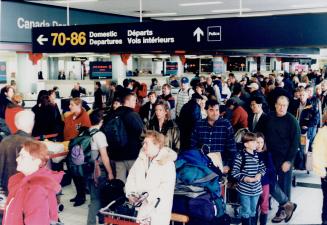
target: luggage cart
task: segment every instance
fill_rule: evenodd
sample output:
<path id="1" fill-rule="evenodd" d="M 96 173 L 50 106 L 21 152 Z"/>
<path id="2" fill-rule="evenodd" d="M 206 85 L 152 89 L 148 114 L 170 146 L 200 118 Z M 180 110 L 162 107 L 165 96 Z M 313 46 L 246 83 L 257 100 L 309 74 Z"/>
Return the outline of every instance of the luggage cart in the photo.
<path id="1" fill-rule="evenodd" d="M 105 207 L 99 210 L 100 213 L 105 216 L 104 220 L 106 225 L 151 225 L 151 221 L 150 218 L 147 218 L 141 221 L 142 222 L 138 221 L 137 217 L 124 215 L 122 214 L 116 213 L 110 210 L 110 207 L 116 203 L 116 201 L 113 201 Z M 172 213 L 171 216 L 171 225 L 175 225 L 175 221 L 176 223 L 185 225 L 189 221 L 189 217 L 188 216 L 176 213 Z"/>
<path id="2" fill-rule="evenodd" d="M 138 220 L 136 216 L 129 216 L 117 213 L 113 211 L 111 211 L 110 207 L 114 205 L 116 202 L 117 201 L 113 201 L 110 203 L 105 207 L 99 210 L 100 214 L 104 215 L 104 221 L 106 225 L 150 225 L 151 220 L 147 220 L 143 222 Z"/>
<path id="3" fill-rule="evenodd" d="M 227 177 L 224 177 L 220 183 L 221 191 L 221 197 L 222 195 L 225 202 L 227 206 L 228 204 L 233 210 L 234 217 L 231 217 L 232 221 L 232 223 L 237 224 L 241 223 L 240 222 L 239 213 L 239 208 L 240 206 L 238 196 L 235 185 L 228 181 Z"/>

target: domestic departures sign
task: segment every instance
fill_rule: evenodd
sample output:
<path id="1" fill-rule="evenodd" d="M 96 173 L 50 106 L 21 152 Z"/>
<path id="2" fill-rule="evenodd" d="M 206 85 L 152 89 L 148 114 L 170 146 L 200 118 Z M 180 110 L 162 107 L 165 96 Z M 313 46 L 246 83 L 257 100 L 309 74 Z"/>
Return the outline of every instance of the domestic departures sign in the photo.
<path id="1" fill-rule="evenodd" d="M 242 18 L 232 18 L 205 20 L 187 21 L 176 21 L 133 23 L 90 25 L 32 28 L 32 40 L 33 52 L 38 53 L 88 52 L 113 52 L 122 53 L 126 52 L 130 53 L 153 52 L 170 52 L 179 50 L 190 51 L 214 51 L 234 49 L 252 49 L 285 48 L 327 45 L 327 30 L 318 30 L 310 24 L 314 23 L 318 26 L 323 27 L 327 27 L 327 14 L 311 14 Z M 291 26 L 292 32 L 288 32 Z M 308 33 L 312 35 L 305 35 Z"/>

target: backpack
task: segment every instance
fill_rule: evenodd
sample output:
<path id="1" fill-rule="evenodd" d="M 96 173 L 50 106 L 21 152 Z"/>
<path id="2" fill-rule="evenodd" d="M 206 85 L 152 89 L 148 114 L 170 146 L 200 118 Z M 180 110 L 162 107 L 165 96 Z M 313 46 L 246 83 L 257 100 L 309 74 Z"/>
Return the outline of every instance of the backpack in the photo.
<path id="1" fill-rule="evenodd" d="M 124 182 L 118 179 L 109 180 L 105 179 L 101 182 L 99 183 L 100 197 L 101 207 L 105 207 L 106 206 L 113 201 L 121 198 L 125 197 L 124 186 L 125 186 Z"/>
<path id="2" fill-rule="evenodd" d="M 91 144 L 92 136 L 98 132 L 100 131 L 98 129 L 94 129 L 90 131 L 88 129 L 83 131 L 80 135 L 71 140 L 68 147 L 69 148 L 68 161 L 68 166 L 73 175 L 78 176 L 92 176 L 94 169 L 95 163 L 93 159 L 92 160 L 91 149 Z"/>
<path id="3" fill-rule="evenodd" d="M 202 222 L 207 222 L 212 221 L 216 218 L 222 217 L 225 213 L 225 204 L 223 198 L 220 196 L 215 198 L 214 199 L 210 193 L 205 193 L 195 198 L 191 198 L 186 196 L 180 195 L 174 195 L 173 204 L 173 211 L 177 213 L 188 215 L 190 217 L 190 221 L 201 219 Z"/>
<path id="4" fill-rule="evenodd" d="M 115 117 L 106 122 L 102 128 L 102 129 L 106 136 L 108 143 L 109 148 L 110 150 L 115 149 L 115 150 L 120 149 L 126 147 L 126 146 L 128 142 L 128 137 L 127 133 L 122 116 L 125 116 L 123 115 L 116 115 Z"/>
<path id="5" fill-rule="evenodd" d="M 188 88 L 187 93 L 188 93 L 188 97 L 190 97 L 190 92 L 192 88 Z M 178 93 L 180 93 L 182 90 L 183 89 L 179 89 Z"/>

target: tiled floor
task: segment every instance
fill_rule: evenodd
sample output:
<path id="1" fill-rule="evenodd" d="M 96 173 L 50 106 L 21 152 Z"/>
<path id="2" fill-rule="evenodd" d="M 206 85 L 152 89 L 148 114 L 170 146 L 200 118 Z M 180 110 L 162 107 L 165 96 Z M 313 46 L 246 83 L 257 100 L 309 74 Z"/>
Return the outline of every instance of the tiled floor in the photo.
<path id="1" fill-rule="evenodd" d="M 294 214 L 292 219 L 286 224 L 301 224 L 305 225 L 314 224 L 321 224 L 320 213 L 321 215 L 322 201 L 322 193 L 320 189 L 314 188 L 302 187 L 298 186 L 292 189 L 292 201 L 297 203 L 298 207 Z M 86 225 L 86 221 L 88 208 L 88 199 L 87 203 L 79 207 L 73 207 L 69 200 L 70 198 L 74 197 L 75 191 L 74 187 L 71 185 L 64 188 L 63 191 L 64 195 L 62 195 L 61 200 L 65 207 L 64 211 L 60 213 L 60 217 L 65 225 Z M 296 172 L 297 182 L 315 184 L 320 184 L 320 179 L 312 174 L 308 174 L 305 172 Z M 272 218 L 277 210 L 277 205 L 275 201 L 273 201 L 273 209 L 270 211 L 269 218 Z"/>

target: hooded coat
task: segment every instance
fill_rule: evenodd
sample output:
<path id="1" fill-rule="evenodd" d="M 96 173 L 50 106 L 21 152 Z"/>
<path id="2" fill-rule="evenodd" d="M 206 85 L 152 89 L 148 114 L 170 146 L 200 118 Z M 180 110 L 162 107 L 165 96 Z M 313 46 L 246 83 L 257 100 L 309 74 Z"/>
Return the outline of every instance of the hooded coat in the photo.
<path id="1" fill-rule="evenodd" d="M 132 193 L 140 193 L 147 192 L 149 196 L 139 209 L 138 214 L 139 219 L 151 217 L 151 224 L 156 225 L 168 225 L 170 222 L 173 199 L 176 176 L 174 161 L 177 159 L 177 155 L 171 148 L 163 147 L 155 158 L 150 162 L 148 158 L 142 150 L 141 150 L 139 155 L 129 173 L 125 187 L 126 196 L 128 196 Z M 155 207 L 158 201 L 159 198 L 159 204 Z"/>
<path id="2" fill-rule="evenodd" d="M 319 129 L 313 143 L 313 149 L 312 153 L 313 159 L 313 171 L 318 175 L 323 178 L 326 177 L 327 159 L 327 147 L 326 143 L 327 137 L 327 126 L 323 126 L 323 127 Z"/>
<path id="3" fill-rule="evenodd" d="M 61 190 L 60 182 L 64 172 L 54 172 L 46 168 L 42 168 L 27 177 L 23 173 L 18 173 L 10 177 L 8 186 L 9 192 L 5 208 L 2 225 L 47 225 L 51 222 L 55 222 L 58 221 L 58 216 L 56 194 Z"/>

